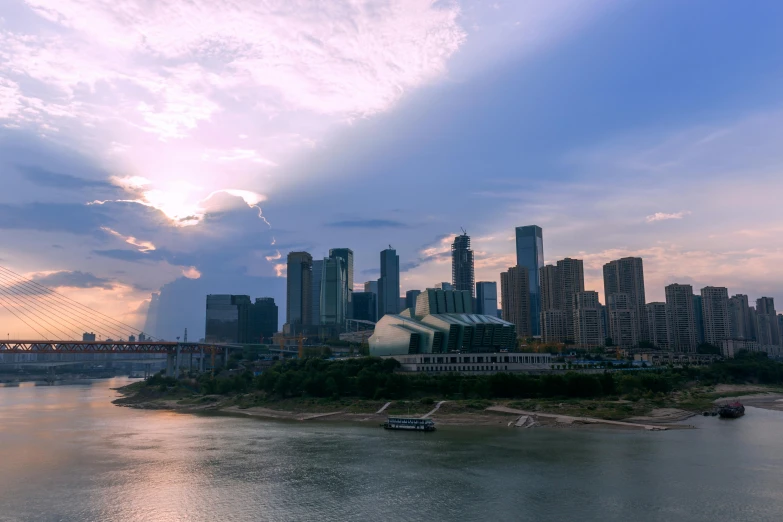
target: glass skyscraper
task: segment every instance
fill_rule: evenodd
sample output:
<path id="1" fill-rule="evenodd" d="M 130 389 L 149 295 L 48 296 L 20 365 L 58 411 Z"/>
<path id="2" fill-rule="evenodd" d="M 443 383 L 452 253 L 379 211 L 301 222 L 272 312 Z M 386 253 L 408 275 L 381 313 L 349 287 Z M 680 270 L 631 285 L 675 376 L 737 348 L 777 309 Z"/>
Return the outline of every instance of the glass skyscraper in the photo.
<path id="1" fill-rule="evenodd" d="M 394 249 L 391 248 L 381 251 L 380 261 L 381 267 L 381 276 L 378 281 L 378 319 L 387 314 L 395 314 L 399 313 L 400 290 L 400 283 L 399 258 Z"/>
<path id="2" fill-rule="evenodd" d="M 516 227 L 516 244 L 517 266 L 527 268 L 529 277 L 530 297 L 530 318 L 531 332 L 533 336 L 540 336 L 540 318 L 541 306 L 540 301 L 541 297 L 540 288 L 540 270 L 544 265 L 544 259 L 542 229 L 535 225 Z"/>

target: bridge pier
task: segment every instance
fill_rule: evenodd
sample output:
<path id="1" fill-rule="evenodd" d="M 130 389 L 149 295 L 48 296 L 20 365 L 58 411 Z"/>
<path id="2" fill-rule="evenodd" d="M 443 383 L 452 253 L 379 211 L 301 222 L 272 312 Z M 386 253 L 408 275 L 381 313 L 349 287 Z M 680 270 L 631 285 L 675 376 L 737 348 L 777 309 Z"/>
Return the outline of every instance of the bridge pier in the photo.
<path id="1" fill-rule="evenodd" d="M 205 369 L 204 361 L 204 357 L 205 355 L 203 347 L 200 349 L 199 366 L 199 373 L 203 373 Z"/>
<path id="2" fill-rule="evenodd" d="M 176 350 L 175 377 L 178 378 L 180 377 L 181 369 L 181 345 L 177 344 Z"/>
<path id="3" fill-rule="evenodd" d="M 173 351 L 169 351 L 167 354 L 167 358 L 166 373 L 167 376 L 174 376 L 175 353 Z"/>

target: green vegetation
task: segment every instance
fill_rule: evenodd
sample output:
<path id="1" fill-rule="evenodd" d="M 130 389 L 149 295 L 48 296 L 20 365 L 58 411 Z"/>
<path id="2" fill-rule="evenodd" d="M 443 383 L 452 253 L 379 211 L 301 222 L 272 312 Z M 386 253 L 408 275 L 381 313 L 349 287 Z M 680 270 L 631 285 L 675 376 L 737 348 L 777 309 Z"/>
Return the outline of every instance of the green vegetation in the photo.
<path id="1" fill-rule="evenodd" d="M 498 400 L 524 410 L 554 411 L 565 414 L 617 419 L 643 414 L 653 408 L 675 407 L 696 411 L 707 409 L 718 396 L 711 387 L 717 384 L 751 384 L 783 385 L 783 364 L 769 360 L 764 354 L 742 354 L 735 359 L 717 362 L 709 366 L 584 373 L 573 371 L 540 375 L 500 373 L 483 376 L 462 375 L 454 373 L 433 375 L 400 373 L 397 360 L 365 357 L 334 361 L 317 358 L 281 361 L 257 376 L 242 370 L 222 371 L 214 378 L 208 375 L 179 380 L 159 374 L 126 390 L 138 399 L 179 399 L 180 403 L 196 405 L 227 400 L 240 407 L 263 406 L 296 411 L 332 411 L 336 408 L 355 413 L 375 412 L 387 401 L 393 402 L 387 412 L 416 414 L 429 411 L 437 400 L 447 399 L 451 401 L 446 411 L 461 412 L 480 411 Z"/>

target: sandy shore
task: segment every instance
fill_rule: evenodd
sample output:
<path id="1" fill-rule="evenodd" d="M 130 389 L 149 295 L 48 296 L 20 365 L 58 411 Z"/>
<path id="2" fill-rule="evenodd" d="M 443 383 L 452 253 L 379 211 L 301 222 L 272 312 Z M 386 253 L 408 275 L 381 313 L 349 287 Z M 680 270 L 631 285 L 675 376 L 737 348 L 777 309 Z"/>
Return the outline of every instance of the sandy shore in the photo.
<path id="1" fill-rule="evenodd" d="M 524 428 L 537 427 L 578 428 L 601 427 L 607 428 L 656 431 L 671 429 L 694 428 L 685 424 L 672 424 L 694 415 L 693 413 L 672 409 L 653 410 L 649 417 L 638 417 L 622 421 L 616 421 L 551 413 L 525 411 L 498 405 L 468 413 L 450 413 L 446 411 L 434 410 L 428 414 L 439 426 L 460 426 L 509 428 L 517 427 Z M 182 413 L 196 413 L 217 412 L 265 419 L 307 422 L 354 422 L 380 425 L 387 417 L 388 413 L 353 413 L 341 410 L 329 412 L 295 412 L 262 407 L 243 408 L 220 401 L 196 405 L 179 403 L 173 400 L 134 401 L 120 398 L 114 404 L 139 409 L 167 410 Z"/>

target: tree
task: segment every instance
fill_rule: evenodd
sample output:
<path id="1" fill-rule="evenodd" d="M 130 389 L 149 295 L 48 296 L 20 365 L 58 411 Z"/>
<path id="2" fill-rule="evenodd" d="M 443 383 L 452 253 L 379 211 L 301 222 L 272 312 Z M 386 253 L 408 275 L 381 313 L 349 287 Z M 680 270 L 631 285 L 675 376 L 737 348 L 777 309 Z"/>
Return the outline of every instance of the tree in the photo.
<path id="1" fill-rule="evenodd" d="M 697 349 L 697 353 L 702 354 L 714 354 L 719 355 L 722 353 L 720 348 L 712 344 L 704 342 L 698 345 Z"/>

